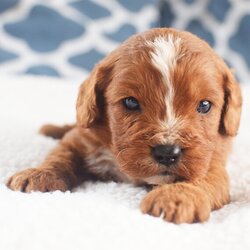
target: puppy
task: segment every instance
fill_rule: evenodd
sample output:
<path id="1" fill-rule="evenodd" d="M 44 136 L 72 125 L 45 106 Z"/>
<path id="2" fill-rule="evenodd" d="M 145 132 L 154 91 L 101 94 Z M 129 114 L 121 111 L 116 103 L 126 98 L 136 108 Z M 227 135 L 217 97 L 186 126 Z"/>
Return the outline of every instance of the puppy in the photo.
<path id="1" fill-rule="evenodd" d="M 131 37 L 99 63 L 80 87 L 77 103 L 77 125 L 61 127 L 46 126 L 41 129 L 44 134 L 61 139 L 58 145 L 38 168 L 30 168 L 14 175 L 7 182 L 8 188 L 25 192 L 36 191 L 47 192 L 57 190 L 65 191 L 70 190 L 84 181 L 93 180 L 124 182 L 140 185 L 151 185 L 151 189 L 141 203 L 142 212 L 155 216 L 162 217 L 167 221 L 177 223 L 189 223 L 207 220 L 211 211 L 220 208 L 229 202 L 229 182 L 225 167 L 230 149 L 232 137 L 236 135 L 239 125 L 242 101 L 240 89 L 232 73 L 225 64 L 204 41 L 189 33 L 165 28 L 157 28 Z"/>

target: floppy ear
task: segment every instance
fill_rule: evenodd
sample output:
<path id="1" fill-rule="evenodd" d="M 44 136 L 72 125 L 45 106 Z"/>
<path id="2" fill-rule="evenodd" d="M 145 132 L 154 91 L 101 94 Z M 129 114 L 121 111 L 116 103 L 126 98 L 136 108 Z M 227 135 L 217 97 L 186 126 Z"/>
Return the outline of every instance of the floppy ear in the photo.
<path id="1" fill-rule="evenodd" d="M 221 117 L 220 129 L 219 130 L 221 134 L 231 136 L 235 136 L 237 133 L 239 126 L 241 113 L 242 101 L 241 91 L 239 85 L 235 79 L 232 73 L 228 69 L 229 73 L 224 76 L 224 104 L 222 112 Z"/>
<path id="2" fill-rule="evenodd" d="M 112 69 L 112 64 L 104 63 L 104 61 L 96 65 L 96 66 L 89 76 L 82 84 L 79 91 L 76 108 L 77 108 L 77 125 L 83 127 L 88 128 L 92 126 L 96 123 L 101 121 L 103 117 L 104 113 L 104 107 L 105 103 L 104 96 L 104 91 L 110 81 L 111 81 Z"/>

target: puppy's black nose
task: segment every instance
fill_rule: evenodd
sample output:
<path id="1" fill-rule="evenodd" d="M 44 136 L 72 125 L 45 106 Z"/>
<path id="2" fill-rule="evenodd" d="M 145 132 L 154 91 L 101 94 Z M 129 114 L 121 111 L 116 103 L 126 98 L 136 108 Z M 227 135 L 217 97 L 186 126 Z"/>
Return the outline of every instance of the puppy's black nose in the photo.
<path id="1" fill-rule="evenodd" d="M 181 150 L 180 146 L 176 145 L 172 145 L 166 144 L 168 145 L 156 145 L 152 150 L 152 154 L 154 158 L 157 162 L 166 166 L 169 166 L 175 163 L 177 163 L 180 158 L 181 154 Z"/>

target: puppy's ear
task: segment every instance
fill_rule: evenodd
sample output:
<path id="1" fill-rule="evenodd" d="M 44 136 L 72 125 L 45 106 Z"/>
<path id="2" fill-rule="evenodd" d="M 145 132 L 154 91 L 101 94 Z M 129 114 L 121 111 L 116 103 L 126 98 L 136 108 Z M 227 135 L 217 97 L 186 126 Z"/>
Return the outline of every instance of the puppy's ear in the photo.
<path id="1" fill-rule="evenodd" d="M 228 69 L 228 73 L 224 75 L 224 104 L 222 112 L 221 117 L 220 127 L 219 130 L 221 134 L 231 136 L 235 136 L 237 133 L 239 126 L 241 113 L 242 101 L 241 91 L 239 85 L 235 79 L 235 78 L 232 73 Z"/>
<path id="2" fill-rule="evenodd" d="M 88 128 L 92 126 L 101 120 L 104 114 L 104 109 L 105 103 L 104 96 L 104 92 L 109 82 L 111 81 L 112 75 L 113 64 L 105 59 L 101 63 L 97 64 L 93 70 L 90 75 L 82 84 L 79 91 L 76 108 L 77 108 L 77 125 L 83 127 Z"/>

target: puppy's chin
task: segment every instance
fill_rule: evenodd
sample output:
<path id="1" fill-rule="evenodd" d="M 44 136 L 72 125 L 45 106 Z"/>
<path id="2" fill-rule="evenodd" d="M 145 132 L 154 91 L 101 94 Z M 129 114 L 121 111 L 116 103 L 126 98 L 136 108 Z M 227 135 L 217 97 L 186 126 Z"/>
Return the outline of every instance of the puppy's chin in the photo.
<path id="1" fill-rule="evenodd" d="M 175 182 L 176 178 L 174 175 L 162 175 L 158 174 L 160 175 L 156 175 L 142 179 L 148 184 L 153 185 L 160 185 L 169 184 Z"/>

